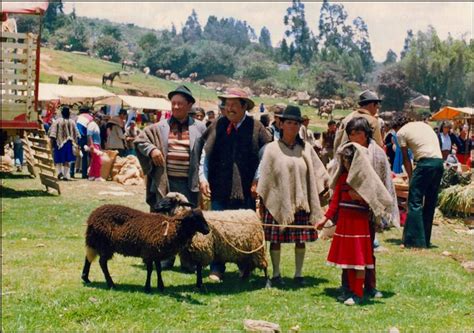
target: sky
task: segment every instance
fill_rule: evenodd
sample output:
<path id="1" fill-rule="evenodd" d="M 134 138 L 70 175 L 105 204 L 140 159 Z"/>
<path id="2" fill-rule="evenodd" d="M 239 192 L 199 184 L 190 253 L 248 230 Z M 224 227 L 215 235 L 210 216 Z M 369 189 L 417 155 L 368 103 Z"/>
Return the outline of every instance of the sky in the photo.
<path id="1" fill-rule="evenodd" d="M 230 17 L 245 21 L 253 27 L 258 37 L 262 27 L 266 26 L 270 30 L 272 42 L 274 46 L 283 38 L 285 27 L 283 23 L 283 17 L 291 2 L 148 2 L 64 2 L 64 11 L 69 14 L 74 6 L 78 16 L 107 19 L 114 22 L 125 23 L 133 23 L 139 26 L 156 29 L 170 29 L 173 22 L 179 32 L 194 8 L 201 26 L 205 25 L 209 16 L 213 15 L 219 18 Z M 449 33 L 455 38 L 473 39 L 473 2 L 378 2 L 374 3 L 362 2 L 343 2 L 344 7 L 348 14 L 347 23 L 359 16 L 363 18 L 368 27 L 373 57 L 379 62 L 384 61 L 389 48 L 398 54 L 402 49 L 407 30 L 412 29 L 415 33 L 420 30 L 426 31 L 429 24 L 433 26 L 441 39 L 446 39 Z M 308 25 L 314 34 L 318 34 L 318 24 L 321 2 L 307 2 L 303 1 Z"/>

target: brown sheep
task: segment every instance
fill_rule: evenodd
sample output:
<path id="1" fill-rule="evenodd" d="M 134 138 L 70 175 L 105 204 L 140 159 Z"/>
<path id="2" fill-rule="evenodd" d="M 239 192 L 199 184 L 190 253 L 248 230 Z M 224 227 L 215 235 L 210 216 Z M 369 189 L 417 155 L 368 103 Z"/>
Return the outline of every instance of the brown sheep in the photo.
<path id="1" fill-rule="evenodd" d="M 116 252 L 125 256 L 142 257 L 147 269 L 147 277 L 145 285 L 145 292 L 151 292 L 150 281 L 154 262 L 158 277 L 158 289 L 163 292 L 164 288 L 162 278 L 160 261 L 176 254 L 188 243 L 197 232 L 209 234 L 209 227 L 200 210 L 195 209 L 185 213 L 171 217 L 160 214 L 142 212 L 128 207 L 117 205 L 103 205 L 92 212 L 87 221 L 86 240 L 86 256 L 81 279 L 86 283 L 90 283 L 89 276 L 90 265 L 97 255 L 101 256 L 99 262 L 109 288 L 116 288 L 108 270 L 107 262 Z"/>

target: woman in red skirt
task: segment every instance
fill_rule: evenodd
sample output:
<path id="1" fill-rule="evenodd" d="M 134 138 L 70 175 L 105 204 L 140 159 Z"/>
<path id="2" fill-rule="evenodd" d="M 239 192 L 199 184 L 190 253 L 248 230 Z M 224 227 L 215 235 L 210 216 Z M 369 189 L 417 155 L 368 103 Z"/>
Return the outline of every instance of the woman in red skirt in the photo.
<path id="1" fill-rule="evenodd" d="M 363 296 L 363 287 L 365 275 L 365 269 L 374 269 L 374 263 L 372 253 L 372 242 L 370 237 L 369 222 L 369 207 L 363 200 L 347 183 L 348 174 L 354 154 L 354 147 L 347 147 L 342 151 L 341 158 L 344 169 L 337 180 L 332 199 L 324 218 L 316 226 L 320 231 L 328 219 L 334 221 L 337 215 L 337 222 L 335 231 L 327 259 L 328 264 L 347 270 L 349 281 L 349 287 L 351 292 L 343 303 L 347 305 L 353 305 L 360 302 Z"/>
<path id="2" fill-rule="evenodd" d="M 281 139 L 270 143 L 266 146 L 259 169 L 260 176 L 258 181 L 257 192 L 261 196 L 262 210 L 262 219 L 265 226 L 265 239 L 270 242 L 270 254 L 273 270 L 273 276 L 269 285 L 277 285 L 282 284 L 280 265 L 281 243 L 295 243 L 295 267 L 294 282 L 302 286 L 305 282 L 302 273 L 306 242 L 315 242 L 318 236 L 314 224 L 322 217 L 322 213 L 318 194 L 324 190 L 324 183 L 329 177 L 322 163 L 310 145 L 305 143 L 298 135 L 302 120 L 301 113 L 299 107 L 288 105 L 281 116 Z"/>

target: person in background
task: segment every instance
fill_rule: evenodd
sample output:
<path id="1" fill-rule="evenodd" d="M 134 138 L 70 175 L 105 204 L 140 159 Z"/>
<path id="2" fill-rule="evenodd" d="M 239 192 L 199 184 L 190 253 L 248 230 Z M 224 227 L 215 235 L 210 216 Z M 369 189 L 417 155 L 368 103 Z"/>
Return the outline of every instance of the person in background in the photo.
<path id="1" fill-rule="evenodd" d="M 334 155 L 334 144 L 336 132 L 336 123 L 334 120 L 330 120 L 329 122 L 328 120 L 327 127 L 328 127 L 326 131 L 322 133 L 322 161 L 325 166 L 333 159 Z"/>
<path id="2" fill-rule="evenodd" d="M 409 180 L 408 213 L 403 232 L 402 246 L 407 247 L 428 248 L 431 244 L 431 234 L 434 215 L 441 179 L 444 169 L 442 155 L 438 138 L 432 128 L 427 124 L 423 122 L 411 122 L 404 116 L 400 116 L 395 119 L 396 127 L 400 128 L 397 132 L 397 137 L 402 151 L 403 161 Z M 412 150 L 414 157 L 416 168 L 412 172 L 412 165 L 408 153 L 408 149 Z"/>
<path id="3" fill-rule="evenodd" d="M 384 139 L 384 145 L 386 150 L 386 154 L 388 158 L 390 165 L 393 168 L 394 161 L 395 157 L 395 153 L 396 147 L 394 143 L 394 136 L 396 136 L 396 132 L 394 128 L 393 127 L 393 123 L 391 123 L 390 129 L 387 133 Z"/>
<path id="4" fill-rule="evenodd" d="M 49 135 L 53 149 L 53 155 L 58 175 L 58 179 L 63 180 L 70 180 L 70 163 L 76 160 L 76 158 L 73 153 L 73 144 L 79 137 L 75 122 L 70 119 L 70 110 L 68 106 L 63 106 L 61 112 L 62 117 L 55 120 L 51 126 L 49 131 Z"/>
<path id="5" fill-rule="evenodd" d="M 102 164 L 101 155 L 102 155 L 101 148 L 101 143 L 100 130 L 99 125 L 102 119 L 101 113 L 95 113 L 94 120 L 89 123 L 87 127 L 87 137 L 91 158 L 90 168 L 89 169 L 88 180 L 93 181 L 105 181 L 101 176 L 101 168 Z"/>
<path id="6" fill-rule="evenodd" d="M 467 165 L 467 162 L 470 156 L 471 150 L 473 150 L 473 144 L 471 138 L 468 137 L 469 126 L 466 123 L 462 128 L 458 137 L 457 137 L 459 145 L 459 147 L 456 153 L 456 156 L 461 164 Z"/>
<path id="7" fill-rule="evenodd" d="M 345 129 L 346 124 L 354 117 L 363 117 L 367 119 L 372 129 L 374 141 L 381 147 L 383 147 L 383 142 L 381 134 L 380 124 L 377 118 L 375 117 L 382 101 L 375 92 L 368 90 L 364 90 L 359 96 L 359 103 L 360 108 L 354 111 L 348 115 L 343 119 L 339 128 L 337 129 L 334 142 L 334 151 L 342 144 L 348 141 L 347 135 Z"/>
<path id="8" fill-rule="evenodd" d="M 140 131 L 136 125 L 136 121 L 135 120 L 131 120 L 128 127 L 126 129 L 125 134 L 127 145 L 127 151 L 126 155 L 132 155 L 136 156 L 134 141 L 139 134 Z"/>
<path id="9" fill-rule="evenodd" d="M 17 169 L 16 171 L 18 172 L 22 172 L 24 157 L 23 144 L 21 136 L 21 131 L 17 130 L 16 134 L 14 137 L 13 143 L 14 161 L 15 165 Z"/>
<path id="10" fill-rule="evenodd" d="M 441 129 L 438 135 L 438 138 L 441 151 L 443 160 L 447 160 L 446 159 L 450 153 L 451 154 L 453 147 L 453 145 L 455 145 L 459 148 L 460 144 L 457 137 L 451 132 L 452 126 L 451 122 L 445 121 L 447 122 L 443 122 L 440 128 Z"/>
<path id="11" fill-rule="evenodd" d="M 200 189 L 203 196 L 210 197 L 212 210 L 243 209 L 255 209 L 256 187 L 254 180 L 259 162 L 259 150 L 271 140 L 266 130 L 261 123 L 246 115 L 246 111 L 254 108 L 254 103 L 243 89 L 231 88 L 224 95 L 218 96 L 225 108 L 224 115 L 216 120 L 206 131 L 203 136 L 203 149 L 199 171 Z M 225 263 L 212 262 L 210 279 L 214 281 L 221 281 L 225 270 Z"/>
<path id="12" fill-rule="evenodd" d="M 126 153 L 126 148 L 125 131 L 124 126 L 127 119 L 127 110 L 123 109 L 120 109 L 118 116 L 111 117 L 107 123 L 107 136 L 106 149 L 113 150 L 117 150 L 120 157 L 124 157 Z"/>
<path id="13" fill-rule="evenodd" d="M 271 285 L 281 285 L 282 281 L 280 269 L 281 243 L 295 243 L 295 268 L 294 281 L 301 286 L 305 284 L 302 272 L 306 247 L 304 243 L 317 241 L 318 236 L 316 230 L 312 227 L 322 216 L 319 194 L 323 192 L 329 179 L 327 172 L 322 163 L 310 144 L 299 136 L 300 129 L 303 121 L 299 107 L 288 105 L 281 115 L 281 140 L 270 142 L 265 148 L 260 166 L 259 165 L 260 176 L 258 180 L 257 191 L 261 198 L 262 208 L 262 223 L 269 226 L 265 226 L 265 240 L 270 242 L 270 253 L 273 270 L 273 275 L 270 281 Z M 295 226 L 309 226 L 305 229 L 295 229 L 290 227 Z"/>
<path id="14" fill-rule="evenodd" d="M 213 110 L 209 110 L 208 112 L 207 110 L 206 116 L 207 114 L 206 127 L 209 127 L 214 120 L 216 119 L 215 112 Z"/>
<path id="15" fill-rule="evenodd" d="M 264 103 L 261 103 L 259 107 L 259 109 L 260 113 L 264 113 L 265 112 L 265 108 Z"/>
<path id="16" fill-rule="evenodd" d="M 315 142 L 314 135 L 313 131 L 308 128 L 310 120 L 308 116 L 303 114 L 302 119 L 302 123 L 300 127 L 299 134 L 300 138 L 304 140 L 306 142 L 312 147 L 314 147 Z"/>
<path id="17" fill-rule="evenodd" d="M 84 105 L 80 107 L 78 116 L 76 120 L 76 125 L 79 135 L 78 143 L 82 156 L 77 156 L 75 166 L 77 170 L 81 169 L 81 173 L 82 179 L 87 179 L 87 172 L 89 165 L 88 152 L 86 152 L 85 147 L 88 141 L 87 138 L 87 129 L 89 122 L 93 121 L 93 117 L 90 115 L 90 111 L 89 107 Z M 70 176 L 73 177 L 73 175 Z"/>
<path id="18" fill-rule="evenodd" d="M 274 141 L 276 141 L 280 139 L 280 127 L 281 129 L 280 122 L 280 116 L 283 112 L 285 108 L 286 107 L 282 107 L 279 105 L 275 105 L 274 108 L 275 108 L 274 113 L 274 120 L 272 124 L 271 124 L 269 128 L 272 135 L 273 142 Z"/>
<path id="19" fill-rule="evenodd" d="M 193 107 L 194 109 L 191 115 L 194 119 L 201 121 L 203 121 L 205 117 L 205 112 L 203 108 L 199 107 Z"/>

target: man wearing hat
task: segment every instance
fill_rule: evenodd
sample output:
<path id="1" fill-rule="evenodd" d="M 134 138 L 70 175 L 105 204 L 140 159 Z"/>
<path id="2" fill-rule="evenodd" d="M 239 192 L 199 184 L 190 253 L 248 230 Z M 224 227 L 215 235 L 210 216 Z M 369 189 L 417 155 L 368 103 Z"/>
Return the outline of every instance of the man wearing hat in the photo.
<path id="1" fill-rule="evenodd" d="M 382 100 L 378 97 L 376 93 L 370 90 L 364 90 L 359 96 L 359 104 L 360 108 L 354 111 L 344 118 L 339 128 L 336 133 L 334 144 L 334 151 L 337 151 L 337 148 L 342 144 L 348 141 L 347 135 L 345 132 L 345 128 L 348 122 L 353 118 L 362 117 L 367 119 L 373 131 L 373 138 L 379 146 L 383 147 L 383 142 L 381 133 L 380 124 L 375 115 L 376 115 Z"/>
<path id="2" fill-rule="evenodd" d="M 171 104 L 171 118 L 163 119 L 158 123 L 147 126 L 138 136 L 134 142 L 138 159 L 146 176 L 146 200 L 152 212 L 158 201 L 164 197 L 168 192 L 179 192 L 186 196 L 190 203 L 197 205 L 198 201 L 199 185 L 198 178 L 199 154 L 195 153 L 198 141 L 206 129 L 205 124 L 188 116 L 195 101 L 190 90 L 185 86 L 180 86 L 168 94 Z"/>
<path id="3" fill-rule="evenodd" d="M 243 89 L 231 88 L 225 94 L 217 97 L 223 102 L 225 116 L 219 118 L 212 123 L 204 135 L 205 141 L 202 155 L 199 175 L 201 193 L 211 198 L 211 204 L 212 210 L 242 209 L 255 209 L 254 193 L 250 193 L 259 162 L 259 152 L 262 147 L 271 140 L 265 128 L 261 123 L 246 115 L 246 111 L 254 108 L 254 103 Z M 225 269 L 225 264 L 216 262 L 211 264 L 211 273 L 210 278 L 217 281 L 221 279 Z"/>
<path id="4" fill-rule="evenodd" d="M 280 124 L 281 122 L 280 117 L 284 110 L 286 106 L 287 105 L 281 104 L 277 104 L 273 106 L 274 112 L 274 120 L 272 124 L 270 125 L 269 129 L 270 131 L 273 135 L 273 140 L 276 141 L 280 139 Z"/>

